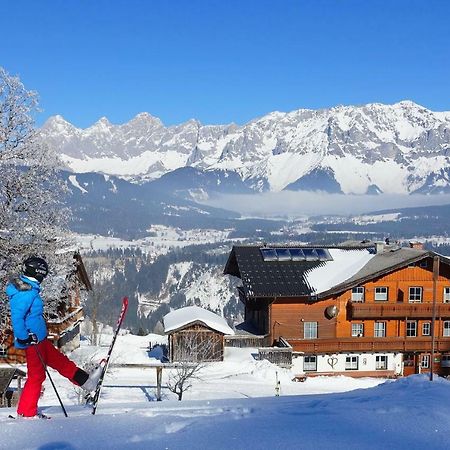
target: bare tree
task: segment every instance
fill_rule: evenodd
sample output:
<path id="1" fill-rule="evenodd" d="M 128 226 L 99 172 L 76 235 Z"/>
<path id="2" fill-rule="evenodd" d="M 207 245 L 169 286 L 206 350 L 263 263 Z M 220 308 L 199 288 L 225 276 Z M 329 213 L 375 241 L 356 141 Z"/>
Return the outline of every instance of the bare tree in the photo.
<path id="1" fill-rule="evenodd" d="M 220 348 L 217 344 L 217 340 L 206 334 L 200 331 L 190 331 L 182 334 L 182 339 L 178 341 L 177 355 L 175 367 L 170 371 L 167 382 L 167 388 L 178 396 L 178 400 L 181 401 L 184 393 L 192 387 L 193 380 L 200 379 L 200 372 L 206 367 L 209 362 L 220 359 Z"/>

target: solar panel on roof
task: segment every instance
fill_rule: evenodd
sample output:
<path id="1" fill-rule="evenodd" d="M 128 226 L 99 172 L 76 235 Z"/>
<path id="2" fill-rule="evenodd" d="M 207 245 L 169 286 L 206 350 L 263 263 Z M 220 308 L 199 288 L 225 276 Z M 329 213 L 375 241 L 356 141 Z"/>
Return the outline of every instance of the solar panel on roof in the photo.
<path id="1" fill-rule="evenodd" d="M 306 258 L 304 254 L 302 249 L 298 248 L 293 248 L 289 249 L 289 253 L 290 251 L 292 261 L 304 261 Z"/>
<path id="2" fill-rule="evenodd" d="M 276 251 L 274 250 L 276 249 L 268 248 L 262 248 L 260 250 L 264 261 L 276 261 L 278 260 Z"/>
<path id="3" fill-rule="evenodd" d="M 328 249 L 320 248 L 316 248 L 315 250 L 318 256 L 319 256 L 319 260 L 324 261 L 329 261 L 333 260 L 333 259 Z"/>
<path id="4" fill-rule="evenodd" d="M 303 251 L 305 255 L 307 261 L 315 261 L 319 260 L 319 257 L 316 251 L 316 249 L 310 248 L 304 248 Z"/>
<path id="5" fill-rule="evenodd" d="M 275 250 L 276 254 L 279 261 L 290 261 L 291 259 L 291 255 L 289 249 L 283 248 L 278 248 L 276 249 Z"/>
<path id="6" fill-rule="evenodd" d="M 333 259 L 328 249 L 322 248 L 309 248 L 303 247 L 301 248 L 261 248 L 260 250 L 264 261 L 332 261 Z"/>

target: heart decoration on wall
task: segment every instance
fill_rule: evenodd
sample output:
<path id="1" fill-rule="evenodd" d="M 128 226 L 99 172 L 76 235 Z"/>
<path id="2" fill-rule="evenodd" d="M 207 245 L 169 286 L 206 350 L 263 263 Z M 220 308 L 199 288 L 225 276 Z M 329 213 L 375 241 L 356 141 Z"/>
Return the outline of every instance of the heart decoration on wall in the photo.
<path id="1" fill-rule="evenodd" d="M 334 368 L 338 361 L 337 357 L 330 357 L 327 359 L 327 363 L 334 369 Z"/>

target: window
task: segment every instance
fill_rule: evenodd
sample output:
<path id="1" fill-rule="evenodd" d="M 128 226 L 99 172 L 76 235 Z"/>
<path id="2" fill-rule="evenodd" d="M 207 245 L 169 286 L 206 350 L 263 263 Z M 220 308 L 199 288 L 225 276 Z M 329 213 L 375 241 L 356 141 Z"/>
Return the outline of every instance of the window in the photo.
<path id="1" fill-rule="evenodd" d="M 430 368 L 430 355 L 428 354 L 421 356 L 421 368 Z"/>
<path id="2" fill-rule="evenodd" d="M 417 322 L 415 321 L 407 321 L 406 324 L 406 336 L 409 337 L 416 337 L 417 335 Z"/>
<path id="3" fill-rule="evenodd" d="M 386 323 L 384 322 L 375 322 L 374 335 L 376 337 L 385 337 L 386 335 Z"/>
<path id="4" fill-rule="evenodd" d="M 7 348 L 2 344 L 0 344 L 0 358 L 6 358 L 7 356 Z"/>
<path id="5" fill-rule="evenodd" d="M 381 356 L 376 356 L 376 364 L 375 366 L 376 370 L 387 370 L 388 364 L 388 357 L 385 355 L 379 355 Z"/>
<path id="6" fill-rule="evenodd" d="M 409 302 L 412 303 L 418 303 L 422 302 L 422 287 L 409 287 Z"/>
<path id="7" fill-rule="evenodd" d="M 431 332 L 431 324 L 430 322 L 426 322 L 422 324 L 422 335 L 425 336 L 430 336 Z"/>
<path id="8" fill-rule="evenodd" d="M 304 339 L 313 339 L 317 338 L 318 332 L 317 334 L 318 328 L 318 323 L 316 322 L 304 322 Z"/>
<path id="9" fill-rule="evenodd" d="M 346 357 L 345 366 L 345 370 L 358 370 L 358 356 L 348 356 Z"/>
<path id="10" fill-rule="evenodd" d="M 351 300 L 355 302 L 363 302 L 364 300 L 364 287 L 356 287 L 352 289 Z"/>
<path id="11" fill-rule="evenodd" d="M 444 303 L 450 303 L 450 287 L 444 287 L 444 291 L 443 300 Z"/>
<path id="12" fill-rule="evenodd" d="M 450 337 L 450 321 L 444 321 L 443 324 L 443 336 L 448 337 Z"/>
<path id="13" fill-rule="evenodd" d="M 316 371 L 317 369 L 317 357 L 312 355 L 306 356 L 305 354 L 304 361 L 304 371 Z"/>
<path id="14" fill-rule="evenodd" d="M 388 288 L 386 287 L 376 287 L 375 290 L 375 301 L 387 301 L 388 299 Z"/>
<path id="15" fill-rule="evenodd" d="M 353 323 L 352 326 L 352 337 L 362 337 L 364 334 L 364 324 L 362 323 Z"/>

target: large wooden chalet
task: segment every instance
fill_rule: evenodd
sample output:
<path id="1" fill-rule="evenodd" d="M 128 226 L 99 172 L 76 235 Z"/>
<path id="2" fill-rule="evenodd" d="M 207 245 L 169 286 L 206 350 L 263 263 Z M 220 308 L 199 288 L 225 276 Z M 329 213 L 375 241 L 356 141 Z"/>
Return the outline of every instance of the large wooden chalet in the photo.
<path id="1" fill-rule="evenodd" d="M 245 307 L 245 324 L 265 337 L 266 345 L 275 346 L 281 343 L 291 346 L 295 356 L 303 358 L 303 369 L 308 375 L 323 374 L 344 374 L 354 376 L 396 376 L 429 371 L 432 363 L 434 373 L 450 375 L 450 259 L 412 244 L 408 248 L 382 243 L 363 243 L 324 247 L 312 246 L 234 246 L 227 261 L 224 273 L 240 278 L 239 296 Z"/>
<path id="2" fill-rule="evenodd" d="M 81 301 L 83 291 L 92 290 L 92 287 L 82 260 L 78 252 L 74 254 L 75 264 L 75 270 L 68 274 L 62 291 L 60 295 L 57 309 L 54 315 L 46 317 L 48 330 L 48 338 L 53 341 L 54 345 L 66 352 L 79 346 L 80 330 L 80 324 L 84 317 Z M 1 330 L 7 336 L 0 345 L 0 363 L 15 364 L 26 362 L 24 350 L 16 349 L 13 344 L 13 334 L 11 329 Z"/>

